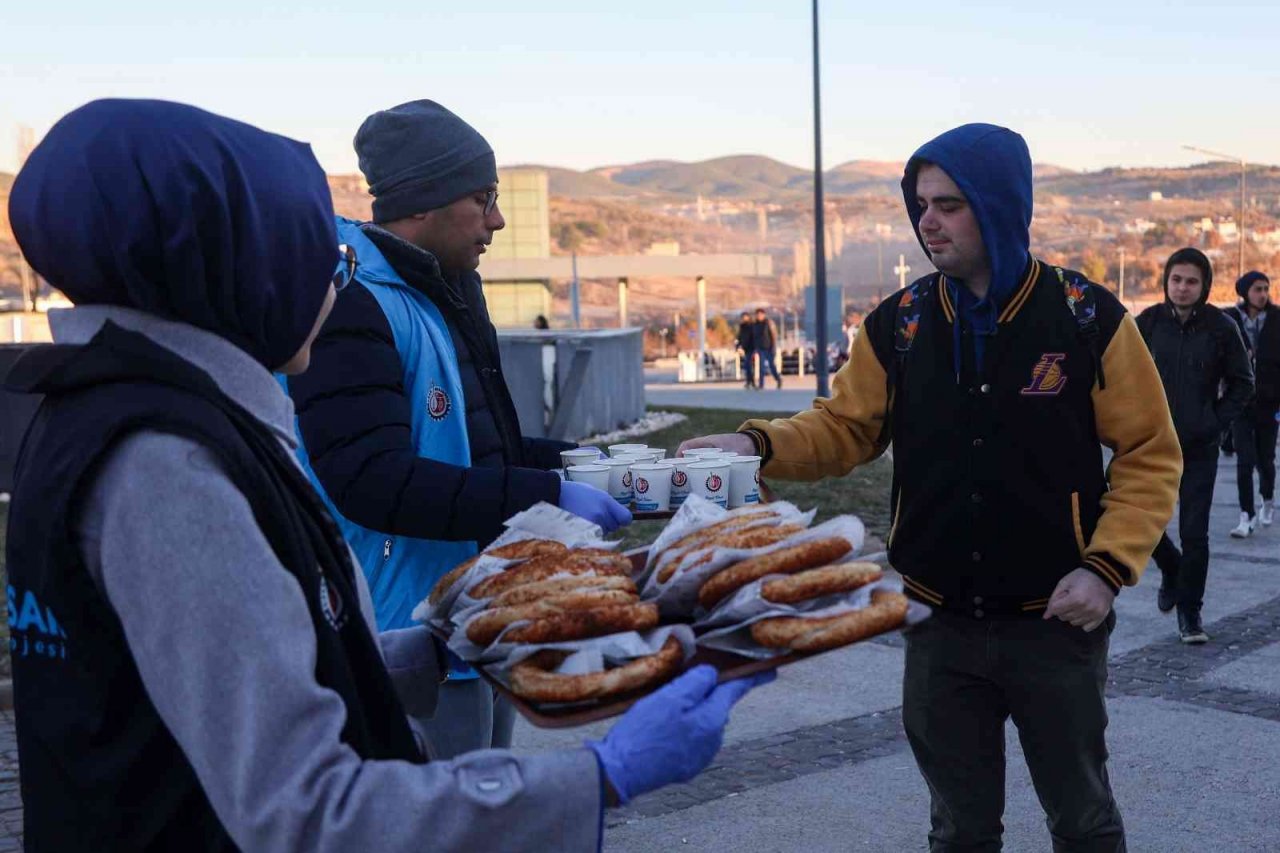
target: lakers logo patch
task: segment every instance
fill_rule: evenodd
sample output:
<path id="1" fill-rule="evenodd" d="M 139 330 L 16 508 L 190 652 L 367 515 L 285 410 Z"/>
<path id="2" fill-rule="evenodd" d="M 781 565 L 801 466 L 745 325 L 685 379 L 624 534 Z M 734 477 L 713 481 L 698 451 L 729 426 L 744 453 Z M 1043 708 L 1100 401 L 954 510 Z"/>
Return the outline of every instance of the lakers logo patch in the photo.
<path id="1" fill-rule="evenodd" d="M 1029 385 L 1021 389 L 1020 394 L 1027 396 L 1056 396 L 1062 391 L 1068 380 L 1061 363 L 1066 359 L 1066 353 L 1047 353 L 1042 355 L 1032 371 L 1032 376 Z"/>
<path id="2" fill-rule="evenodd" d="M 432 419 L 438 421 L 444 419 L 451 410 L 452 404 L 447 392 L 432 383 L 427 398 L 427 412 Z"/>

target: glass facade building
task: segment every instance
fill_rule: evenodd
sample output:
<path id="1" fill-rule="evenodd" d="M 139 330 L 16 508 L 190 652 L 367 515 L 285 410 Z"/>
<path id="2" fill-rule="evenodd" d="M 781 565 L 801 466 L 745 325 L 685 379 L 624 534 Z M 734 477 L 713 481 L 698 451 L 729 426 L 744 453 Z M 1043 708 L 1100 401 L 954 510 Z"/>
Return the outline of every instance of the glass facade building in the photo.
<path id="1" fill-rule="evenodd" d="M 547 173 L 539 169 L 499 169 L 499 206 L 506 223 L 505 228 L 495 234 L 485 257 L 494 259 L 544 259 L 550 257 L 549 197 Z M 552 306 L 549 280 L 491 280 L 485 276 L 483 289 L 493 323 L 499 327 L 532 328 L 536 317 L 541 315 L 550 319 Z"/>

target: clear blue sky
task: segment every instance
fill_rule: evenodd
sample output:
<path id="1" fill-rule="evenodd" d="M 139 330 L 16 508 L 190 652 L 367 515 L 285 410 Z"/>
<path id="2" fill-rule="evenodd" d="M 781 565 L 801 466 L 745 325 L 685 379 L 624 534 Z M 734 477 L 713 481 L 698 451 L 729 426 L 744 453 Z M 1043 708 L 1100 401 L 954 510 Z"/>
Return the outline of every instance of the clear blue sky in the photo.
<path id="1" fill-rule="evenodd" d="M 146 0 L 0 0 L 0 169 L 13 169 L 18 122 L 42 132 L 66 111 L 95 97 L 157 97 L 190 102 L 309 142 L 331 173 L 356 170 L 349 139 L 365 114 L 409 99 L 431 97 L 461 114 L 488 137 L 502 163 L 530 162 L 583 168 L 648 159 L 694 160 L 734 153 L 761 153 L 804 167 L 812 164 L 809 3 L 804 0 L 652 0 L 635 4 L 595 0 L 304 2 L 240 0 L 192 4 Z M 902 159 L 921 142 L 954 124 L 979 120 L 1009 125 L 1026 135 L 1036 161 L 1090 169 L 1111 165 L 1175 165 L 1206 159 L 1179 149 L 1184 142 L 1236 154 L 1258 162 L 1279 162 L 1280 3 L 1034 2 L 880 2 L 873 7 L 851 0 L 825 0 L 823 7 L 824 160 L 828 166 L 850 159 Z"/>

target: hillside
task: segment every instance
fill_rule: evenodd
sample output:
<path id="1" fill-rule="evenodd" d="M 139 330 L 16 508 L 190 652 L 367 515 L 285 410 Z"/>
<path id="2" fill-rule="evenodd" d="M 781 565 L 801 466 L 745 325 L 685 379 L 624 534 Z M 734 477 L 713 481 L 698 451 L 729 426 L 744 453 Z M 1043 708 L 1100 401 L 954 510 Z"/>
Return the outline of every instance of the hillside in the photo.
<path id="1" fill-rule="evenodd" d="M 810 171 L 757 155 L 737 155 L 690 163 L 665 160 L 611 166 L 582 171 L 547 166 L 552 195 L 575 199 L 627 197 L 643 200 L 690 200 L 700 195 L 707 199 L 744 200 L 760 203 L 789 203 L 811 195 L 813 189 Z M 1043 162 L 1034 166 L 1037 194 L 1079 199 L 1146 200 L 1153 191 L 1167 198 L 1205 199 L 1227 197 L 1238 190 L 1239 171 L 1235 163 L 1213 162 L 1178 168 L 1111 168 L 1093 172 L 1079 172 Z M 903 163 L 897 162 L 852 160 L 834 167 L 824 173 L 824 189 L 829 196 L 879 196 L 897 199 Z M 1248 168 L 1248 193 L 1259 196 L 1280 194 L 1280 166 L 1258 165 Z"/>

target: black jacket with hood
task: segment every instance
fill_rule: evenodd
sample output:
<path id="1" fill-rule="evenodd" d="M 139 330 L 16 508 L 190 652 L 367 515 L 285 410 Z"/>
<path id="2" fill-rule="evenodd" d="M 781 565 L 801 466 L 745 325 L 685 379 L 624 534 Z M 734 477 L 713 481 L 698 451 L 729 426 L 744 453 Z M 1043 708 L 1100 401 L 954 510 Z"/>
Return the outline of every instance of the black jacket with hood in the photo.
<path id="1" fill-rule="evenodd" d="M 1280 308 L 1269 303 L 1264 310 L 1266 318 L 1259 334 L 1256 348 L 1252 347 L 1244 331 L 1243 320 L 1245 308 L 1239 305 L 1227 309 L 1223 312 L 1237 324 L 1253 364 L 1255 380 L 1255 400 L 1261 409 L 1274 412 L 1280 407 Z"/>
<path id="2" fill-rule="evenodd" d="M 1237 325 L 1219 309 L 1206 303 L 1212 276 L 1207 274 L 1201 298 L 1185 322 L 1180 322 L 1173 306 L 1168 300 L 1168 278 L 1173 257 L 1164 272 L 1165 303 L 1149 307 L 1138 316 L 1137 324 L 1158 368 L 1184 456 L 1214 455 L 1220 434 L 1245 410 L 1254 395 L 1254 383 L 1250 360 Z"/>

